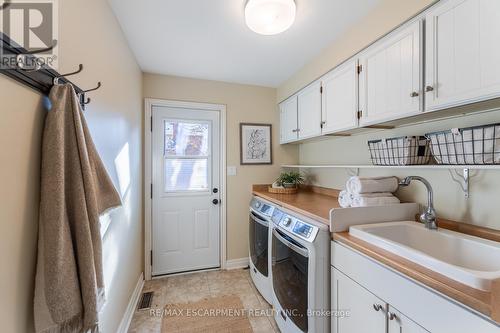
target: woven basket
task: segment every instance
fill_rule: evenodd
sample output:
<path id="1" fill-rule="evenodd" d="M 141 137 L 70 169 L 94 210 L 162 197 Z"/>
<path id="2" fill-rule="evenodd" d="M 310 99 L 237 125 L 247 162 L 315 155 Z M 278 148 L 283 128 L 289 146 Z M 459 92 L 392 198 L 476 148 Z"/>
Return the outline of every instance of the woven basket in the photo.
<path id="1" fill-rule="evenodd" d="M 295 194 L 298 192 L 298 188 L 274 188 L 270 186 L 268 188 L 268 192 L 272 193 L 281 194 Z"/>

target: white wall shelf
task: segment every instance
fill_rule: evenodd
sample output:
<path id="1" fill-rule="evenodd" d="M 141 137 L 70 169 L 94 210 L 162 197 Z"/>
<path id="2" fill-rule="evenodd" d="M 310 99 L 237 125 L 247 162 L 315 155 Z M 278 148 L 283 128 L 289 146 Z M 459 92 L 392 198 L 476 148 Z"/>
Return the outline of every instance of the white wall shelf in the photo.
<path id="1" fill-rule="evenodd" d="M 282 168 L 341 168 L 345 169 L 380 168 L 408 169 L 459 169 L 482 170 L 500 170 L 500 165 L 418 165 L 396 166 L 370 165 L 282 165 Z"/>
<path id="2" fill-rule="evenodd" d="M 352 176 L 359 176 L 359 169 L 373 169 L 377 168 L 394 169 L 409 169 L 448 170 L 451 176 L 452 180 L 456 182 L 461 188 L 464 193 L 465 198 L 469 198 L 470 194 L 469 187 L 470 179 L 475 175 L 471 175 L 470 170 L 500 170 L 500 165 L 419 165 L 397 166 L 367 165 L 333 165 L 282 165 L 282 168 L 311 169 L 347 169 L 347 173 Z"/>

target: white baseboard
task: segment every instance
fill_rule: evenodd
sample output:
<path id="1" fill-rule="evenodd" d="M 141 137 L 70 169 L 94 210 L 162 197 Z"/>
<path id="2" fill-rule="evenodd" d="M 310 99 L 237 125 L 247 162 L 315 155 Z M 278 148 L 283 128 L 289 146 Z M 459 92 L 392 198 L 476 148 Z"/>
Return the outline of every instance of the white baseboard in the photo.
<path id="1" fill-rule="evenodd" d="M 138 280 L 135 288 L 130 298 L 128 305 L 120 323 L 117 333 L 127 333 L 134 314 L 144 285 L 144 275 L 142 272 Z"/>
<path id="2" fill-rule="evenodd" d="M 246 267 L 249 265 L 249 260 L 248 256 L 243 258 L 227 260 L 226 263 L 225 268 L 228 270 L 245 268 Z"/>

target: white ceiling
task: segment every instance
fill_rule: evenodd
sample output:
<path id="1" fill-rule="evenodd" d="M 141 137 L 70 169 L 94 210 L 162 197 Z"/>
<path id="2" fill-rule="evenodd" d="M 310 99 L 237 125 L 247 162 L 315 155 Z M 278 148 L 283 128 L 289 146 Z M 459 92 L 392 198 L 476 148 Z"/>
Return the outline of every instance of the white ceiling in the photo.
<path id="1" fill-rule="evenodd" d="M 381 0 L 296 0 L 297 8 L 296 21 L 289 30 L 279 35 L 269 36 L 258 35 L 247 28 L 244 22 L 244 7 L 246 0 L 109 0 L 142 70 L 146 72 L 231 82 L 277 87 L 316 56 L 320 51 L 332 42 L 350 26 L 356 23 L 374 7 Z"/>

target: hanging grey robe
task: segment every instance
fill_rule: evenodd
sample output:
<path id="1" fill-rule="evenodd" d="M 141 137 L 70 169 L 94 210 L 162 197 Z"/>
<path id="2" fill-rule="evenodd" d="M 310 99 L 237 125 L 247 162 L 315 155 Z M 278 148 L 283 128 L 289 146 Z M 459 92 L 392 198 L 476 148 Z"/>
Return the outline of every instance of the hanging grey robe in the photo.
<path id="1" fill-rule="evenodd" d="M 77 332 L 98 331 L 98 313 L 104 301 L 104 292 L 99 215 L 111 208 L 121 205 L 120 197 L 108 175 L 93 143 L 73 87 L 69 84 L 54 86 L 49 94 L 52 106 L 46 117 L 42 143 L 41 190 L 39 220 L 38 251 L 34 303 L 35 332 Z"/>

